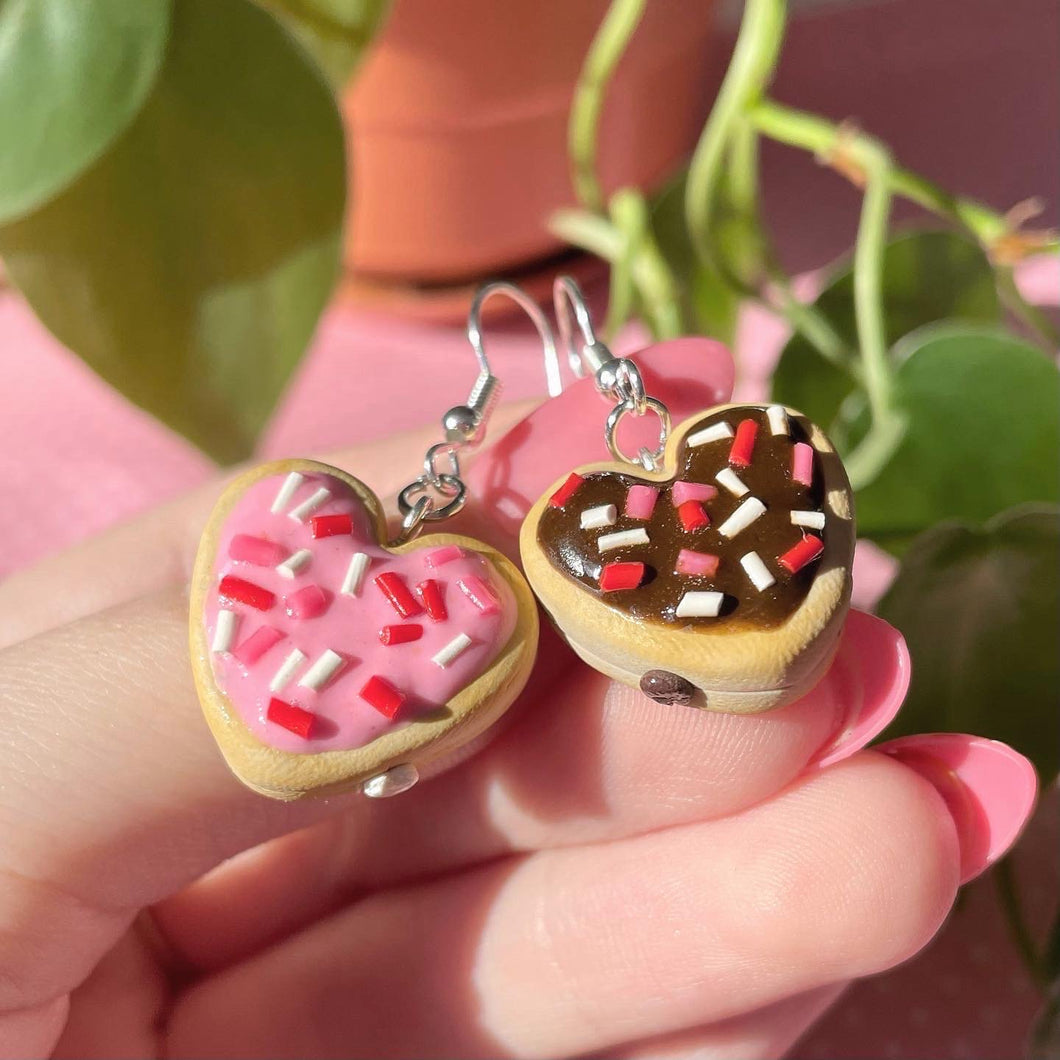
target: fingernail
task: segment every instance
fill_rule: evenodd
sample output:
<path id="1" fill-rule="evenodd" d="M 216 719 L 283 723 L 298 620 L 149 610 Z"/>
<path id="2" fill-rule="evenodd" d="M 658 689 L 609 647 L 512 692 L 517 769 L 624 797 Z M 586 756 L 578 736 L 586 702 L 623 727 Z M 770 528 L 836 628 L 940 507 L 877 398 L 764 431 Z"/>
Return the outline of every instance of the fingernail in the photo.
<path id="1" fill-rule="evenodd" d="M 909 736 L 880 745 L 877 750 L 896 759 L 922 776 L 938 790 L 955 822 L 960 846 L 962 883 L 968 882 L 1004 855 L 1016 840 L 1033 812 L 1037 793 L 1037 776 L 1030 761 L 1004 743 L 970 735 L 942 733 Z"/>
<path id="2" fill-rule="evenodd" d="M 909 686 L 910 660 L 905 640 L 898 631 L 882 620 L 853 609 L 848 616 L 836 658 L 826 680 L 835 684 L 835 697 L 844 707 L 843 720 L 838 730 L 821 750 L 810 768 L 821 769 L 846 759 L 865 747 L 887 727 L 899 711 Z"/>

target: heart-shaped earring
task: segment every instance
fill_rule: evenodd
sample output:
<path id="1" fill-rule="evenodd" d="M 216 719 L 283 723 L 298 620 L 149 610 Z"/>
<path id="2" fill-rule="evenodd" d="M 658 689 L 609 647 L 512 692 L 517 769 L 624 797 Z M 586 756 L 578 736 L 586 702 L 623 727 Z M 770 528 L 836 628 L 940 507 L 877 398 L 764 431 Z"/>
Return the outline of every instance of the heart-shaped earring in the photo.
<path id="1" fill-rule="evenodd" d="M 842 462 L 820 428 L 784 406 L 727 405 L 704 411 L 671 431 L 668 409 L 647 394 L 638 368 L 630 359 L 616 357 L 596 338 L 586 304 L 573 280 L 563 276 L 556 281 L 556 314 L 573 371 L 580 376 L 588 363 L 601 395 L 613 402 L 603 437 L 614 460 L 576 469 L 553 485 L 531 508 L 520 532 L 523 567 L 534 591 L 569 644 L 589 665 L 661 702 L 688 704 L 718 711 L 746 713 L 771 709 L 800 697 L 820 679 L 834 655 L 849 603 L 855 533 L 852 493 Z M 618 427 L 627 416 L 657 416 L 659 443 L 628 457 L 619 446 Z M 548 351 L 550 391 L 559 388 L 559 363 L 554 350 Z M 571 309 L 584 342 L 579 352 L 572 339 Z"/>
<path id="2" fill-rule="evenodd" d="M 540 310 L 512 285 L 497 283 L 481 288 L 472 305 L 467 331 L 481 368 L 467 404 L 449 410 L 442 419 L 446 439 L 427 450 L 423 472 L 398 495 L 403 522 L 397 541 L 389 541 L 382 505 L 368 486 L 338 468 L 308 460 L 284 460 L 255 468 L 234 481 L 219 500 L 202 536 L 191 584 L 190 633 L 192 667 L 205 716 L 230 768 L 246 786 L 281 800 L 360 787 L 367 796 L 384 797 L 409 789 L 428 764 L 466 748 L 509 707 L 527 681 L 536 651 L 539 624 L 534 596 L 514 564 L 484 543 L 466 537 L 434 533 L 414 539 L 419 531 L 460 511 L 467 497 L 459 456 L 480 443 L 500 386 L 486 360 L 479 323 L 482 304 L 491 294 L 506 293 L 528 311 L 549 346 L 552 334 Z"/>

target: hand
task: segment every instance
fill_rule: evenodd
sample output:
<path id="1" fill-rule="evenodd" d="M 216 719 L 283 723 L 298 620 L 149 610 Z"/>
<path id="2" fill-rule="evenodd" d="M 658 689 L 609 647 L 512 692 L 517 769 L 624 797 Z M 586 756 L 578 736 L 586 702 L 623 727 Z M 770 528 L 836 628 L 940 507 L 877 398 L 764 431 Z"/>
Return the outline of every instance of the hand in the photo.
<path id="1" fill-rule="evenodd" d="M 905 741 L 889 755 L 860 750 L 898 709 L 907 673 L 901 638 L 877 619 L 853 614 L 834 668 L 811 696 L 772 714 L 739 718 L 659 705 L 584 668 L 552 635 L 543 637 L 538 669 L 508 724 L 484 751 L 455 770 L 385 804 L 354 797 L 280 805 L 243 790 L 227 772 L 197 708 L 187 660 L 184 582 L 197 536 L 219 484 L 0 585 L 7 648 L 0 656 L 3 717 L 0 886 L 0 1042 L 6 1055 L 413 1056 L 774 1056 L 782 1052 L 851 979 L 890 967 L 923 947 L 946 916 L 960 880 L 979 870 L 1013 840 L 1033 795 L 999 803 L 982 779 L 1027 777 L 1022 758 L 958 736 L 977 770 L 944 771 Z M 526 468 L 582 456 L 561 434 L 577 395 L 567 394 L 478 460 L 477 482 L 512 481 Z M 423 434 L 335 458 L 382 491 L 400 485 L 432 436 Z M 514 551 L 510 522 L 479 506 L 458 527 Z"/>

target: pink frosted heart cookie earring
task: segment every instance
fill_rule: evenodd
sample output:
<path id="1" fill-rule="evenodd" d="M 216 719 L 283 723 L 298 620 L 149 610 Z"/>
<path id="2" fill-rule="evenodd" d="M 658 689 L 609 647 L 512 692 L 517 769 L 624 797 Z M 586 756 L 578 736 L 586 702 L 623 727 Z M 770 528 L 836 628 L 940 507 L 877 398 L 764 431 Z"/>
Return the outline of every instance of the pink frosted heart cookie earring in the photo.
<path id="1" fill-rule="evenodd" d="M 459 513 L 468 495 L 460 473 L 460 455 L 480 442 L 500 384 L 489 372 L 478 323 L 482 302 L 494 292 L 514 293 L 508 284 L 492 284 L 479 291 L 467 329 L 482 368 L 468 402 L 443 416 L 445 440 L 427 450 L 423 472 L 398 496 L 403 523 L 396 541 L 388 541 L 385 516 L 378 498 L 364 483 L 335 467 L 309 460 L 285 460 L 257 467 L 234 481 L 221 497 L 202 536 L 191 585 L 190 635 L 192 666 L 204 713 L 229 767 L 244 784 L 270 797 L 288 799 L 358 788 L 373 798 L 393 795 L 412 787 L 426 765 L 472 742 L 508 708 L 527 681 L 536 650 L 539 623 L 533 595 L 514 564 L 484 543 L 452 534 L 417 534 L 428 525 Z M 551 335 L 539 310 L 516 292 L 514 296 L 530 312 L 548 342 Z"/>
<path id="2" fill-rule="evenodd" d="M 582 359 L 594 370 L 597 390 L 614 404 L 605 424 L 605 440 L 614 461 L 578 468 L 555 483 L 530 509 L 519 538 L 527 580 L 563 635 L 587 664 L 661 702 L 688 704 L 726 712 L 755 712 L 777 707 L 804 694 L 820 679 L 833 658 L 848 607 L 854 542 L 853 498 L 843 465 L 821 430 L 795 411 L 778 406 L 728 405 L 704 411 L 671 431 L 667 407 L 647 395 L 635 362 L 615 356 L 596 338 L 583 300 L 573 280 L 557 281 L 557 315 L 573 366 L 580 372 Z M 658 445 L 629 456 L 622 451 L 616 435 L 624 417 L 655 414 L 659 421 Z M 568 314 L 572 308 L 584 341 L 580 353 L 572 345 Z M 558 360 L 553 362 L 549 380 L 558 379 Z"/>

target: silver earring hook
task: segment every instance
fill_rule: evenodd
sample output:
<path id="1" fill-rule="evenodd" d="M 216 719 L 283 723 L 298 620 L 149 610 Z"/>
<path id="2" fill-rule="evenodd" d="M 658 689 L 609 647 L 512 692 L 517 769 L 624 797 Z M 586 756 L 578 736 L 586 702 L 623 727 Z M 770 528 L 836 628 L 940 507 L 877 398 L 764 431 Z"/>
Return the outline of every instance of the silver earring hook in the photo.
<path id="1" fill-rule="evenodd" d="M 639 368 L 631 359 L 616 357 L 596 335 L 585 299 L 575 279 L 562 274 L 553 283 L 554 306 L 560 335 L 575 377 L 583 378 L 587 366 L 593 372 L 596 388 L 602 396 L 615 402 L 605 424 L 605 440 L 612 455 L 618 460 L 640 466 L 650 471 L 660 467 L 670 430 L 670 414 L 665 404 L 647 395 Z M 658 416 L 660 423 L 660 438 L 654 451 L 642 448 L 636 457 L 629 457 L 619 449 L 616 436 L 618 425 L 625 415 L 643 416 L 650 410 Z M 546 371 L 550 396 L 556 396 L 563 391 L 558 356 L 554 353 L 550 360 L 546 350 Z M 575 342 L 572 315 L 583 340 L 580 351 Z"/>
<path id="2" fill-rule="evenodd" d="M 485 437 L 487 424 L 501 392 L 501 382 L 491 371 L 485 348 L 481 321 L 483 306 L 490 297 L 499 294 L 507 295 L 526 312 L 537 329 L 545 348 L 546 363 L 556 358 L 554 337 L 546 317 L 540 308 L 521 288 L 507 281 L 493 281 L 482 286 L 476 291 L 469 310 L 466 334 L 479 364 L 479 372 L 466 403 L 449 409 L 442 417 L 444 440 L 431 446 L 425 455 L 422 474 L 399 493 L 398 505 L 402 515 L 402 532 L 398 541 L 411 540 L 425 522 L 442 520 L 458 513 L 466 503 L 468 490 L 460 474 L 460 454 L 478 446 Z"/>

